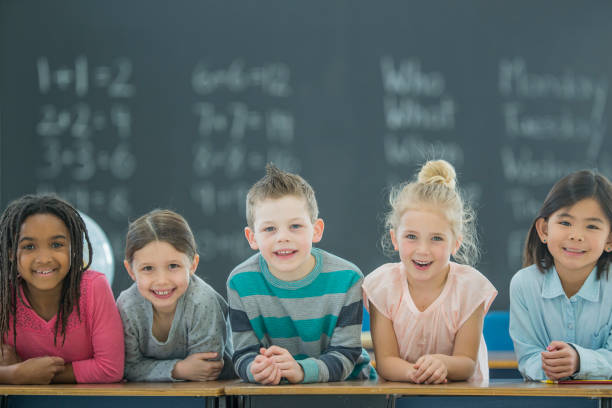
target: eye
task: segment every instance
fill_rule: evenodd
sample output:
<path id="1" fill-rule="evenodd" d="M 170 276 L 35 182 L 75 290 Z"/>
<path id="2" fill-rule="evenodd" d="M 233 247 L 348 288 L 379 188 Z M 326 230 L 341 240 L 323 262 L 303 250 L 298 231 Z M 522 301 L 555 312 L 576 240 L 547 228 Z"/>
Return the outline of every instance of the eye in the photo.
<path id="1" fill-rule="evenodd" d="M 405 238 L 409 239 L 410 240 L 416 240 L 417 238 L 418 237 L 414 234 L 406 234 Z"/>
<path id="2" fill-rule="evenodd" d="M 169 269 L 175 269 L 180 268 L 180 265 L 175 263 L 171 263 L 169 266 Z"/>
<path id="3" fill-rule="evenodd" d="M 52 248 L 55 249 L 63 248 L 66 245 L 62 242 L 52 242 L 51 245 Z"/>
<path id="4" fill-rule="evenodd" d="M 153 271 L 153 267 L 149 265 L 147 265 L 142 267 L 142 271 L 148 272 Z"/>
<path id="5" fill-rule="evenodd" d="M 441 236 L 433 236 L 432 239 L 434 241 L 444 241 L 444 238 Z"/>
<path id="6" fill-rule="evenodd" d="M 300 224 L 292 224 L 291 227 L 291 229 L 298 229 L 302 227 L 302 225 Z"/>
<path id="7" fill-rule="evenodd" d="M 596 230 L 600 229 L 599 226 L 591 224 L 589 225 L 587 225 L 587 229 L 591 229 Z"/>
<path id="8" fill-rule="evenodd" d="M 265 232 L 272 232 L 276 229 L 274 227 L 270 226 L 266 227 L 262 230 Z"/>
<path id="9" fill-rule="evenodd" d="M 20 248 L 23 250 L 32 250 L 36 247 L 32 244 L 25 244 Z"/>
<path id="10" fill-rule="evenodd" d="M 559 224 L 563 226 L 571 226 L 570 222 L 566 221 L 560 221 Z"/>

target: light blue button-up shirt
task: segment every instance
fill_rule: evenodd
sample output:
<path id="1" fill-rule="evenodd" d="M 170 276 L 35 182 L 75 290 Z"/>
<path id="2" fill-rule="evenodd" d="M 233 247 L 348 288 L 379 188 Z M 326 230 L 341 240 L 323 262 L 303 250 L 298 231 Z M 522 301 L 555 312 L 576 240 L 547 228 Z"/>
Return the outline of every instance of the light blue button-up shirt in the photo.
<path id="1" fill-rule="evenodd" d="M 580 361 L 580 370 L 574 378 L 607 379 L 612 378 L 612 279 L 603 277 L 599 281 L 596 277 L 596 267 L 590 274 L 578 292 L 568 299 L 562 287 L 560 279 L 554 267 L 542 274 L 534 264 L 517 272 L 510 282 L 510 334 L 513 340 L 520 371 L 525 378 L 533 380 L 542 380 L 547 378 L 542 368 L 541 353 L 554 340 L 571 343 L 579 353 Z"/>

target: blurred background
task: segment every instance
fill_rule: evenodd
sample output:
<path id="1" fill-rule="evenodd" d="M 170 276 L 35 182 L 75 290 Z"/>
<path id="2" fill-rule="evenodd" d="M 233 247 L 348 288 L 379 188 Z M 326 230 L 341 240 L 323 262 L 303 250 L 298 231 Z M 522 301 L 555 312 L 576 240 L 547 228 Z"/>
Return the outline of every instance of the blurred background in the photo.
<path id="1" fill-rule="evenodd" d="M 100 251 L 106 265 L 114 264 L 111 278 L 115 297 L 132 283 L 122 264 L 127 223 L 153 208 L 170 208 L 187 217 L 198 242 L 201 259 L 198 274 L 225 296 L 225 280 L 233 267 L 252 254 L 243 235 L 245 194 L 251 184 L 263 175 L 266 161 L 300 174 L 314 186 L 326 228 L 320 247 L 356 263 L 365 274 L 389 260 L 380 247 L 389 186 L 411 179 L 426 159 L 445 158 L 457 168 L 459 184 L 477 212 L 483 256 L 477 266 L 500 291 L 492 309 L 507 310 L 509 278 L 520 268 L 523 239 L 548 190 L 557 179 L 577 169 L 593 168 L 612 178 L 612 144 L 608 122 L 612 115 L 609 98 L 612 69 L 612 3 L 605 1 L 493 1 L 489 0 L 339 1 L 86 1 L 0 0 L 0 206 L 28 192 L 55 192 L 93 219 L 107 237 L 111 248 Z"/>

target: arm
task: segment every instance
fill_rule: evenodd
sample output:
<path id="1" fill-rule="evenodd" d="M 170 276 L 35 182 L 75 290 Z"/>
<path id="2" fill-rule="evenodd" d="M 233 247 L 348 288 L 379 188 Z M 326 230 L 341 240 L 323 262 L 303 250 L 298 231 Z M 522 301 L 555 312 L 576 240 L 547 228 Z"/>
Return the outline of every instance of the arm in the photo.
<path id="1" fill-rule="evenodd" d="M 250 382 L 256 382 L 251 371 L 251 367 L 262 346 L 253 329 L 241 299 L 237 291 L 233 288 L 231 280 L 228 283 L 227 291 L 229 306 L 229 315 L 232 331 L 232 336 L 234 351 L 232 360 L 237 374 L 242 380 Z"/>
<path id="2" fill-rule="evenodd" d="M 371 331 L 376 359 L 376 368 L 379 374 L 388 381 L 413 381 L 412 376 L 415 371 L 412 363 L 401 358 L 399 354 L 399 348 L 392 322 L 377 309 L 372 302 L 369 302 L 369 307 L 371 323 Z"/>
<path id="3" fill-rule="evenodd" d="M 0 383 L 5 384 L 32 384 L 45 385 L 50 383 L 56 374 L 64 370 L 64 360 L 59 357 L 38 357 L 29 359 L 25 361 L 16 363 L 9 365 L 4 365 L 0 366 Z"/>
<path id="4" fill-rule="evenodd" d="M 424 382 L 433 383 L 437 383 L 442 382 L 443 378 L 453 381 L 464 381 L 468 379 L 473 375 L 478 357 L 478 352 L 482 331 L 485 307 L 483 302 L 476 309 L 463 324 L 458 331 L 455 337 L 455 341 L 452 355 L 436 354 L 419 358 L 415 364 L 416 371 L 414 375 L 415 382 L 420 383 Z M 433 359 L 439 360 L 444 366 L 443 368 L 437 367 Z M 435 373 L 436 369 L 441 369 L 441 372 Z"/>
<path id="5" fill-rule="evenodd" d="M 531 320 L 525 299 L 525 290 L 522 286 L 521 281 L 517 279 L 518 275 L 512 279 L 510 286 L 510 324 L 509 329 L 514 345 L 515 353 L 518 360 L 519 370 L 526 379 L 533 380 L 542 380 L 546 379 L 542 366 L 541 352 L 545 351 L 548 342 L 538 336 Z"/>
<path id="6" fill-rule="evenodd" d="M 89 325 L 93 350 L 93 358 L 79 361 L 72 361 L 72 367 L 77 383 L 110 383 L 119 381 L 123 378 L 124 360 L 124 342 L 122 324 L 110 287 L 104 275 L 97 275 L 91 283 L 89 297 L 86 301 L 89 302 L 87 319 L 89 319 Z"/>
<path id="7" fill-rule="evenodd" d="M 363 302 L 361 296 L 361 284 L 363 279 L 360 274 L 355 273 L 354 279 L 344 298 L 344 304 L 339 312 L 335 326 L 331 335 L 329 346 L 323 350 L 318 358 L 308 358 L 298 361 L 304 372 L 303 383 L 314 382 L 343 381 L 349 377 L 362 353 L 361 340 L 361 329 L 363 310 Z"/>
<path id="8" fill-rule="evenodd" d="M 610 332 L 603 347 L 598 349 L 590 349 L 572 343 L 576 350 L 579 356 L 579 370 L 573 377 L 581 379 L 594 378 L 603 378 L 608 379 L 612 378 L 612 332 Z"/>

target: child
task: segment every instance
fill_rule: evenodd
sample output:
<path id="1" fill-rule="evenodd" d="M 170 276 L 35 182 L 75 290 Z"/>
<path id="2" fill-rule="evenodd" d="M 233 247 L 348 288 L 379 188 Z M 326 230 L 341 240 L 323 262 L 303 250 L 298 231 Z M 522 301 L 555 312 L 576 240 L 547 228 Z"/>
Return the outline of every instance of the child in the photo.
<path id="1" fill-rule="evenodd" d="M 198 264 L 199 258 L 194 237 L 185 219 L 180 215 L 168 210 L 154 210 L 130 224 L 126 239 L 125 267 L 135 284 L 121 293 L 117 301 L 125 332 L 126 358 L 125 377 L 131 381 L 175 381 L 179 380 L 206 381 L 233 377 L 233 368 L 231 362 L 232 345 L 229 336 L 227 303 L 215 290 L 194 274 Z"/>
<path id="2" fill-rule="evenodd" d="M 245 235 L 252 249 L 260 251 L 234 269 L 228 279 L 228 296 L 235 349 L 234 362 L 237 373 L 243 380 L 265 384 L 278 384 L 282 379 L 291 383 L 339 381 L 349 378 L 376 378 L 367 354 L 361 347 L 362 302 L 360 295 L 360 287 L 363 277 L 356 265 L 311 246 L 322 239 L 324 224 L 318 217 L 318 210 L 314 192 L 309 184 L 300 176 L 282 171 L 272 165 L 267 165 L 265 176 L 248 191 L 246 207 L 248 225 L 245 229 Z"/>
<path id="3" fill-rule="evenodd" d="M 91 255 L 85 263 L 83 257 L 83 239 L 87 242 L 90 255 L 92 250 L 84 222 L 76 210 L 64 201 L 52 196 L 37 196 L 27 195 L 9 204 L 0 220 L 0 337 L 2 348 L 0 367 L 0 382 L 17 384 L 80 383 L 109 383 L 121 380 L 124 366 L 123 332 L 120 319 L 109 284 L 103 274 L 87 270 L 91 261 Z"/>
<path id="4" fill-rule="evenodd" d="M 612 283 L 607 275 L 612 257 L 612 185 L 608 179 L 594 172 L 584 170 L 568 175 L 553 186 L 529 231 L 524 250 L 524 268 L 516 273 L 510 284 L 510 330 L 522 375 L 529 380 L 556 380 L 572 377 L 582 379 L 612 379 Z"/>
<path id="5" fill-rule="evenodd" d="M 386 223 L 393 249 L 398 252 L 401 262 L 384 264 L 367 276 L 363 284 L 364 300 L 371 316 L 371 329 L 378 373 L 387 380 L 434 384 L 450 381 L 488 381 L 488 361 L 486 347 L 482 333 L 483 318 L 497 294 L 496 290 L 481 273 L 469 266 L 450 262 L 451 254 L 457 261 L 474 262 L 477 255 L 472 213 L 465 207 L 455 187 L 455 170 L 447 161 L 428 161 L 422 168 L 416 181 L 395 190 L 390 197 L 391 210 L 387 217 Z"/>

